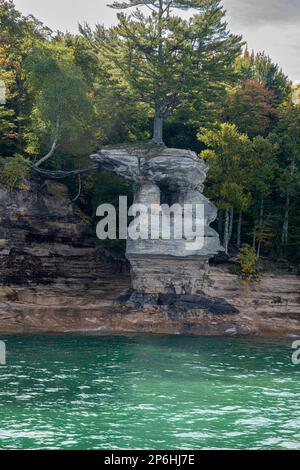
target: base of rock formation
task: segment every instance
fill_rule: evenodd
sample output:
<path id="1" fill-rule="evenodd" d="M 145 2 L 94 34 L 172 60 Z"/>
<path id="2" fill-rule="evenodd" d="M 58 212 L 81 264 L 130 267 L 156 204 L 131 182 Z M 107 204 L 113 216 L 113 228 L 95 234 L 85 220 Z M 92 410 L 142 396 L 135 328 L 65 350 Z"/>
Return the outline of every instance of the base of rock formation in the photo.
<path id="1" fill-rule="evenodd" d="M 193 318 L 193 312 L 201 310 L 211 314 L 219 315 L 234 314 L 240 313 L 238 309 L 227 302 L 225 299 L 213 298 L 203 295 L 173 294 L 152 294 L 134 291 L 130 291 L 126 294 L 121 296 L 117 299 L 116 304 L 122 307 L 128 303 L 129 308 L 133 305 L 137 308 L 143 309 L 145 305 L 167 308 L 168 312 L 168 318 L 175 320 L 176 319 L 180 320 L 185 316 L 191 315 Z"/>
<path id="2" fill-rule="evenodd" d="M 184 295 L 185 294 L 196 294 L 200 292 L 207 281 L 208 273 L 209 269 L 208 258 L 196 256 L 184 257 L 176 257 L 159 255 L 126 255 L 130 262 L 132 283 L 132 288 L 137 292 L 159 293 Z"/>

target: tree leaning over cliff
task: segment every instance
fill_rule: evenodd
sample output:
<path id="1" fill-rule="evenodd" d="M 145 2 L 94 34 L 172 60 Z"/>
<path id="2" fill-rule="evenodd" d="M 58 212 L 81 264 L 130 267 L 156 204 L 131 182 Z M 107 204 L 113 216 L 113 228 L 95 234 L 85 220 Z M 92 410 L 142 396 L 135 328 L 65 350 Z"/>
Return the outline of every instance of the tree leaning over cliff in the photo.
<path id="1" fill-rule="evenodd" d="M 217 0 L 129 0 L 123 3 L 115 2 L 110 7 L 120 10 L 141 6 L 129 14 L 118 13 L 119 24 L 107 31 L 98 27 L 98 42 L 107 62 L 107 66 L 111 66 L 119 71 L 120 79 L 125 80 L 140 100 L 149 104 L 154 114 L 153 143 L 163 144 L 163 120 L 173 111 L 186 104 L 193 104 L 201 109 L 202 103 L 216 99 L 225 86 L 226 82 L 231 81 L 234 75 L 234 61 L 241 51 L 241 37 L 229 34 L 224 18 L 225 13 Z M 180 18 L 176 12 L 191 9 L 192 16 L 187 19 Z M 151 12 L 146 14 L 146 8 Z"/>
<path id="2" fill-rule="evenodd" d="M 64 153 L 78 155 L 92 150 L 93 136 L 91 123 L 93 118 L 93 106 L 87 90 L 81 71 L 74 61 L 71 51 L 61 43 L 37 43 L 32 50 L 31 54 L 26 62 L 27 80 L 27 90 L 32 103 L 31 124 L 27 131 L 27 147 L 33 149 L 32 153 L 39 153 L 47 148 L 46 154 L 36 162 L 35 166 L 39 167 L 53 156 L 58 149 Z M 37 146 L 36 152 L 33 150 Z"/>

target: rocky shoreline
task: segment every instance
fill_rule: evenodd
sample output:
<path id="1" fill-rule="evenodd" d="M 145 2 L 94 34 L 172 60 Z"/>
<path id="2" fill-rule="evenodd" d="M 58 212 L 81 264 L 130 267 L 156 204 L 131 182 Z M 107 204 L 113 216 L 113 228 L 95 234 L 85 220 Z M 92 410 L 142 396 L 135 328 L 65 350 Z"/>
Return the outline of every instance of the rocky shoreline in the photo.
<path id="1" fill-rule="evenodd" d="M 9 193 L 0 189 L 0 334 L 55 333 L 78 333 L 109 334 L 142 333 L 204 335 L 300 336 L 300 278 L 296 274 L 283 272 L 265 274 L 257 284 L 246 286 L 242 285 L 238 276 L 231 273 L 227 265 L 211 266 L 197 295 L 175 296 L 170 295 L 142 298 L 137 294 L 133 297 L 128 293 L 130 289 L 130 276 L 128 267 L 125 261 L 104 248 L 96 247 L 92 236 L 88 234 L 86 224 L 81 220 L 69 199 L 65 187 L 56 183 L 32 182 L 26 190 L 20 190 Z"/>
<path id="2" fill-rule="evenodd" d="M 99 334 L 144 333 L 202 335 L 225 335 L 229 336 L 242 335 L 285 337 L 300 336 L 300 304 L 299 287 L 299 277 L 292 275 L 276 275 L 263 277 L 258 286 L 253 290 L 240 285 L 238 278 L 228 272 L 227 268 L 212 268 L 210 274 L 211 284 L 207 291 L 212 293 L 216 290 L 236 308 L 235 313 L 213 313 L 206 307 L 189 309 L 185 302 L 177 302 L 175 309 L 167 305 L 139 304 L 130 300 L 115 300 L 118 296 L 127 292 L 130 285 L 129 273 L 106 273 L 101 282 L 84 285 L 76 283 L 56 283 L 49 286 L 42 285 L 28 286 L 0 286 L 0 334 L 21 333 L 92 333 Z"/>

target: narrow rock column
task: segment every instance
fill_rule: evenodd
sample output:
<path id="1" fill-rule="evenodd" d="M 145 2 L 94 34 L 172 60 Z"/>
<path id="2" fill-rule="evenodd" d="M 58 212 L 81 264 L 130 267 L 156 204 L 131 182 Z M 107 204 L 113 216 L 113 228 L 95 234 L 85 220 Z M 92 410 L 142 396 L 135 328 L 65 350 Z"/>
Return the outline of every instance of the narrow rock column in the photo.
<path id="1" fill-rule="evenodd" d="M 150 181 L 142 181 L 135 185 L 134 190 L 134 203 L 139 204 L 144 204 L 150 207 L 151 204 L 160 204 L 160 190 L 158 186 L 154 183 Z"/>

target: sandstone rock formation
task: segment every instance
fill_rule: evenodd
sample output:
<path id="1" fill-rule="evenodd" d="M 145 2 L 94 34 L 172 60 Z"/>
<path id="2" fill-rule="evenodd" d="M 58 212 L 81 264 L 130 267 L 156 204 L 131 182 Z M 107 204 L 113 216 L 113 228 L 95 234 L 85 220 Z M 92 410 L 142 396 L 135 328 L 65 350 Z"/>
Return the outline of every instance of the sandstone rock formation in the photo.
<path id="1" fill-rule="evenodd" d="M 135 203 L 144 205 L 149 208 L 148 212 L 139 217 L 140 226 L 146 226 L 148 231 L 152 230 L 150 239 L 136 239 L 128 238 L 126 255 L 131 265 L 133 291 L 146 294 L 194 295 L 201 288 L 207 275 L 208 265 L 208 259 L 223 249 L 220 244 L 219 235 L 209 226 L 217 217 L 217 210 L 202 194 L 204 182 L 206 178 L 207 168 L 204 162 L 200 160 L 194 152 L 188 150 L 174 149 L 147 144 L 143 145 L 123 145 L 115 147 L 106 147 L 90 157 L 104 169 L 114 173 L 133 185 Z M 171 235 L 170 239 L 165 238 L 158 218 L 153 226 L 149 217 L 150 209 L 153 205 L 160 206 L 162 214 L 167 216 L 168 207 L 178 203 L 182 208 L 190 206 L 190 212 L 196 204 L 204 208 L 204 215 L 203 220 L 196 216 L 193 220 L 195 227 L 203 225 L 203 236 L 197 245 L 194 238 L 185 237 L 177 238 L 175 234 L 178 227 L 182 227 L 183 213 L 175 214 L 171 221 Z M 153 238 L 153 228 L 156 235 Z"/>

